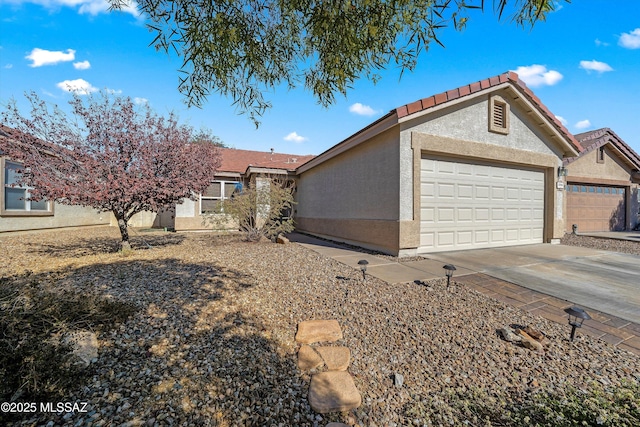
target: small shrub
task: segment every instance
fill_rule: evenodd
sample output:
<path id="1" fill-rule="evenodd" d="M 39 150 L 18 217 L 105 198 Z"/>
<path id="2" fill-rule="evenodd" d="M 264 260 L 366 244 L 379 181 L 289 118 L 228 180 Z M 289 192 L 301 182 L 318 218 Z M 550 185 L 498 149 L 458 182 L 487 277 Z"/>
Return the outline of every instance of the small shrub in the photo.
<path id="1" fill-rule="evenodd" d="M 273 239 L 282 233 L 288 233 L 294 230 L 294 223 L 291 213 L 295 204 L 293 194 L 293 186 L 289 181 L 283 182 L 273 178 L 251 183 L 232 198 L 224 201 L 221 205 L 221 212 L 209 215 L 205 218 L 205 223 L 224 228 L 230 217 L 236 222 L 240 230 L 248 241 L 257 241 L 264 237 Z"/>

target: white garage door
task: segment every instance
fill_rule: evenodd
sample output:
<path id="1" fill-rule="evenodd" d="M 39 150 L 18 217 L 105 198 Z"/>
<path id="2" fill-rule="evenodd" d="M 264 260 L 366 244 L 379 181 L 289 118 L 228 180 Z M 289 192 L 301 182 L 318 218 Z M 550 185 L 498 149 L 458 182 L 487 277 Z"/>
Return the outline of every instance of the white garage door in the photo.
<path id="1" fill-rule="evenodd" d="M 476 164 L 445 160 L 422 158 L 421 163 L 421 231 L 419 252 L 432 252 L 505 246 L 538 243 L 543 243 L 544 202 L 544 172 L 525 170 L 492 165 Z"/>

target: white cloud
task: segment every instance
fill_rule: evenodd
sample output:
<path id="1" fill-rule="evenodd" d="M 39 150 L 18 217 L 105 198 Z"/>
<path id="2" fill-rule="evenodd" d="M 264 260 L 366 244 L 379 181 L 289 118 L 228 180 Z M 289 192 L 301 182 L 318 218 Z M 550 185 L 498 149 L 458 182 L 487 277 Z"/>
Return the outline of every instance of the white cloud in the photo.
<path id="1" fill-rule="evenodd" d="M 134 97 L 133 99 L 135 104 L 139 105 L 146 104 L 148 103 L 148 99 L 140 97 Z"/>
<path id="2" fill-rule="evenodd" d="M 519 66 L 515 71 L 521 79 L 530 87 L 537 87 L 546 85 L 551 86 L 557 83 L 563 78 L 562 74 L 554 70 L 547 70 L 546 66 L 534 64 L 530 66 Z"/>
<path id="3" fill-rule="evenodd" d="M 288 134 L 288 135 L 284 137 L 284 140 L 299 143 L 303 142 L 308 140 L 308 138 L 298 135 L 295 131 Z"/>
<path id="4" fill-rule="evenodd" d="M 595 41 L 596 46 L 609 46 L 609 43 L 603 42 L 601 40 L 597 39 Z"/>
<path id="5" fill-rule="evenodd" d="M 105 87 L 105 91 L 109 94 L 118 95 L 122 94 L 122 90 L 118 90 L 106 88 Z"/>
<path id="6" fill-rule="evenodd" d="M 28 2 L 38 4 L 48 9 L 54 9 L 64 7 L 76 8 L 80 14 L 88 14 L 94 16 L 103 13 L 108 13 L 110 5 L 107 0 L 24 0 L 24 2 Z M 137 8 L 138 6 L 135 1 L 130 1 L 127 6 L 123 7 L 121 11 L 132 15 L 136 17 L 140 16 Z"/>
<path id="7" fill-rule="evenodd" d="M 579 121 L 575 124 L 575 128 L 580 130 L 585 129 L 591 127 L 591 124 L 589 120 L 587 119 Z"/>
<path id="8" fill-rule="evenodd" d="M 595 60 L 589 61 L 584 60 L 580 62 L 579 67 L 588 71 L 595 71 L 599 73 L 613 71 L 613 68 L 609 65 L 603 62 L 597 61 Z"/>
<path id="9" fill-rule="evenodd" d="M 90 62 L 86 60 L 84 61 L 82 61 L 73 63 L 74 68 L 78 70 L 85 70 L 90 68 L 91 66 Z"/>
<path id="10" fill-rule="evenodd" d="M 61 89 L 67 92 L 75 92 L 81 95 L 87 95 L 93 92 L 97 92 L 99 90 L 93 86 L 88 82 L 82 79 L 77 79 L 75 80 L 66 80 L 57 84 L 56 86 Z"/>
<path id="11" fill-rule="evenodd" d="M 554 116 L 563 124 L 561 125 L 567 126 L 568 124 L 567 120 L 561 116 L 556 116 L 558 115 Z"/>
<path id="12" fill-rule="evenodd" d="M 624 33 L 620 36 L 619 41 L 619 45 L 626 48 L 631 49 L 640 49 L 640 28 L 637 28 L 629 33 Z"/>
<path id="13" fill-rule="evenodd" d="M 75 58 L 75 50 L 67 49 L 66 53 L 61 51 L 50 51 L 38 48 L 34 48 L 29 55 L 24 58 L 31 60 L 33 62 L 28 66 L 33 67 L 39 67 L 45 65 L 52 65 L 56 64 L 60 62 L 73 61 Z"/>
<path id="14" fill-rule="evenodd" d="M 352 113 L 359 115 L 366 116 L 371 116 L 376 114 L 379 112 L 367 105 L 364 105 L 360 103 L 355 103 L 349 107 L 349 111 Z"/>
<path id="15" fill-rule="evenodd" d="M 11 63 L 7 64 L 2 68 L 6 69 L 10 69 L 13 68 L 13 64 L 9 64 Z"/>

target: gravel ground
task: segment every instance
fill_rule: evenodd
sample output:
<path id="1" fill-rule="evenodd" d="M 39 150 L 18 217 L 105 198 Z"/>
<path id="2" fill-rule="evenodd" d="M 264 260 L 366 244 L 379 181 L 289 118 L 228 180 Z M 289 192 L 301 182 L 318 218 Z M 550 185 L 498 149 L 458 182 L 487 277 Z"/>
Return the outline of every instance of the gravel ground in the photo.
<path id="1" fill-rule="evenodd" d="M 588 247 L 588 248 L 611 251 L 640 255 L 640 241 L 635 241 L 612 239 L 597 237 L 593 237 L 581 235 L 575 235 L 568 233 L 561 239 L 561 243 L 566 245 Z"/>
<path id="2" fill-rule="evenodd" d="M 207 234 L 140 233 L 133 236 L 134 247 L 142 248 L 129 254 L 114 253 L 119 233 L 113 227 L 19 235 L 0 235 L 0 247 L 9 249 L 8 262 L 0 266 L 0 278 L 30 271 L 29 279 L 47 281 L 54 292 L 67 289 L 135 303 L 139 310 L 116 329 L 99 335 L 99 357 L 88 369 L 88 379 L 64 400 L 74 402 L 88 402 L 88 413 L 47 414 L 39 413 L 22 416 L 14 425 L 37 425 L 324 426 L 332 420 L 360 426 L 451 425 L 462 423 L 454 407 L 524 401 L 539 390 L 561 393 L 569 386 L 587 389 L 594 383 L 614 387 L 623 381 L 640 382 L 640 357 L 579 333 L 575 343 L 567 341 L 567 327 L 524 312 L 457 284 L 448 293 L 444 281 L 436 280 L 423 287 L 415 284 L 389 285 L 372 277 L 363 282 L 359 272 L 295 244 L 245 243 L 233 237 L 217 237 Z M 297 322 L 310 319 L 337 319 L 343 328 L 344 344 L 352 350 L 350 371 L 363 398 L 363 406 L 349 413 L 317 416 L 306 401 L 310 376 L 297 370 L 295 335 Z M 546 334 L 551 343 L 543 355 L 497 338 L 496 328 L 512 325 L 530 325 Z M 404 375 L 403 387 L 393 386 L 393 374 Z M 469 425 L 483 425 L 470 414 Z"/>

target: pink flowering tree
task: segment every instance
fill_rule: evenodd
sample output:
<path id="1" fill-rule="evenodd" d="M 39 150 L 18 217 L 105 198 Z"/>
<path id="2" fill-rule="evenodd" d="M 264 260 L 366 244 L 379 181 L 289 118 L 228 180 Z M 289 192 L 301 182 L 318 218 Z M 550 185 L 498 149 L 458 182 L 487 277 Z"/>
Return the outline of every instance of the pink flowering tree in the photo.
<path id="1" fill-rule="evenodd" d="M 215 145 L 194 139 L 192 129 L 179 123 L 173 113 L 167 118 L 158 115 L 146 105 L 138 106 L 128 97 L 114 96 L 104 92 L 96 96 L 82 96 L 75 94 L 70 102 L 72 112 L 68 115 L 56 106 L 50 106 L 34 93 L 26 94 L 31 107 L 30 115 L 21 114 L 14 99 L 2 114 L 2 121 L 11 137 L 0 139 L 0 151 L 14 160 L 21 162 L 23 167 L 18 184 L 29 186 L 31 200 L 46 200 L 69 205 L 81 205 L 112 213 L 117 221 L 121 235 L 123 249 L 129 248 L 128 221 L 137 213 L 144 211 L 158 211 L 171 206 L 186 198 L 194 198 L 209 185 L 219 164 L 219 150 Z"/>

